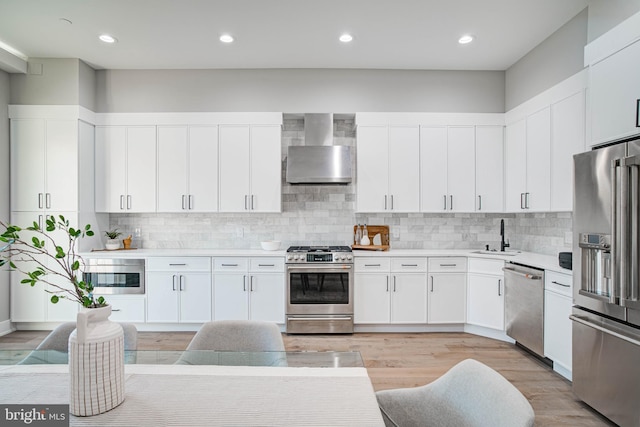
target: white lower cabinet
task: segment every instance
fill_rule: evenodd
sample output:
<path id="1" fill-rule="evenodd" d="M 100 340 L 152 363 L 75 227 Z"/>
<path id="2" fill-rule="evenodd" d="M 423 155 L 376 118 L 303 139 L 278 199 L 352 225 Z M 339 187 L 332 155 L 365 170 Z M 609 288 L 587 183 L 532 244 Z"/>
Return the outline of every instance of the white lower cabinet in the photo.
<path id="1" fill-rule="evenodd" d="M 466 287 L 467 275 L 466 258 L 458 257 L 444 257 L 440 258 L 429 258 L 428 262 L 429 280 L 428 305 L 428 323 L 434 324 L 445 323 L 464 323 L 466 316 Z"/>
<path id="2" fill-rule="evenodd" d="M 503 260 L 469 259 L 469 266 L 467 296 L 467 317 L 466 322 L 470 324 L 502 331 L 504 330 L 504 278 L 502 269 L 504 265 Z"/>
<path id="3" fill-rule="evenodd" d="M 282 324 L 285 322 L 284 304 L 285 300 L 285 288 L 284 259 L 272 257 L 256 258 L 234 258 L 215 258 L 214 263 L 214 279 L 213 288 L 214 320 L 261 320 L 274 322 Z"/>
<path id="4" fill-rule="evenodd" d="M 554 361 L 554 370 L 571 380 L 572 360 L 572 325 L 569 317 L 572 312 L 572 275 L 546 270 L 545 275 L 544 325 L 544 355 Z"/>
<path id="5" fill-rule="evenodd" d="M 426 323 L 427 315 L 426 258 L 397 258 L 365 257 L 356 259 L 355 271 L 354 302 L 354 322 L 362 324 L 411 324 Z"/>
<path id="6" fill-rule="evenodd" d="M 211 284 L 210 257 L 183 257 L 181 258 L 149 258 L 147 262 L 147 281 L 146 285 L 147 301 L 147 322 L 174 323 L 203 323 L 211 320 Z"/>

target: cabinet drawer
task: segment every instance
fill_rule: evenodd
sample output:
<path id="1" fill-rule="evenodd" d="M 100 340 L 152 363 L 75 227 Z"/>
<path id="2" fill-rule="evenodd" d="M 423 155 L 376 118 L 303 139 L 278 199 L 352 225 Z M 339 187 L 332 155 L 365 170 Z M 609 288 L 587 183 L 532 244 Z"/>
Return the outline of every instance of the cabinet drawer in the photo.
<path id="1" fill-rule="evenodd" d="M 214 258 L 214 269 L 216 272 L 223 271 L 248 271 L 249 259 L 245 258 Z"/>
<path id="2" fill-rule="evenodd" d="M 503 274 L 504 261 L 500 260 L 483 259 L 475 258 L 469 258 L 468 263 L 468 271 L 471 273 L 477 273 L 494 275 L 498 275 L 502 276 Z"/>
<path id="3" fill-rule="evenodd" d="M 128 297 L 118 298 L 110 295 L 106 297 L 109 303 L 112 307 L 112 312 L 109 319 L 116 322 L 124 322 L 141 323 L 145 322 L 145 299 L 142 297 Z"/>
<path id="4" fill-rule="evenodd" d="M 436 258 L 428 258 L 428 269 L 430 273 L 445 272 L 465 272 L 467 269 L 467 259 L 464 257 L 438 257 Z"/>
<path id="5" fill-rule="evenodd" d="M 356 257 L 354 263 L 356 272 L 366 272 L 364 271 L 373 272 L 377 271 L 380 272 L 386 272 L 390 271 L 390 258 L 384 257 Z"/>
<path id="6" fill-rule="evenodd" d="M 572 297 L 572 275 L 566 274 L 561 273 L 549 270 L 545 270 L 545 289 L 551 291 L 570 297 Z"/>
<path id="7" fill-rule="evenodd" d="M 155 257 L 147 259 L 147 271 L 198 271 L 211 272 L 211 258 L 207 257 Z"/>
<path id="8" fill-rule="evenodd" d="M 427 262 L 426 258 L 391 258 L 391 271 L 398 272 L 426 272 L 427 268 Z"/>
<path id="9" fill-rule="evenodd" d="M 255 272 L 284 272 L 284 258 L 266 257 L 263 258 L 251 258 L 249 263 L 250 267 L 250 271 Z"/>

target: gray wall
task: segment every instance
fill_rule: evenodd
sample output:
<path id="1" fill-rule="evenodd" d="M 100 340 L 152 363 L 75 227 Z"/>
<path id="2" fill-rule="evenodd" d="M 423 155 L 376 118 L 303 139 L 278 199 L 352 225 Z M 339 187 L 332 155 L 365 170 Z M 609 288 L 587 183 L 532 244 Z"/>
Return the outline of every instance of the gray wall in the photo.
<path id="1" fill-rule="evenodd" d="M 10 103 L 20 105 L 79 105 L 79 59 L 53 59 L 33 58 L 28 61 L 28 71 L 27 75 L 19 74 L 10 74 L 11 88 Z"/>
<path id="2" fill-rule="evenodd" d="M 94 112 L 96 108 L 96 71 L 84 62 L 80 60 L 78 61 L 79 73 L 79 105 L 80 105 Z"/>
<path id="3" fill-rule="evenodd" d="M 9 74 L 0 69 L 0 218 L 4 221 L 9 221 L 10 213 L 10 175 L 9 136 L 8 106 L 10 95 Z M 6 271 L 0 271 L 0 322 L 8 320 L 10 315 L 9 304 L 9 295 L 10 290 L 9 281 L 9 273 Z"/>
<path id="4" fill-rule="evenodd" d="M 566 213 L 526 214 L 356 214 L 355 209 L 355 185 L 291 185 L 282 183 L 282 214 L 110 214 L 110 226 L 120 229 L 126 236 L 141 228 L 144 248 L 259 248 L 261 240 L 281 240 L 283 249 L 290 245 L 311 244 L 351 244 L 354 223 L 363 223 L 380 225 L 385 224 L 399 234 L 391 238 L 391 247 L 398 249 L 481 249 L 488 243 L 492 248 L 499 247 L 499 225 L 501 217 L 506 220 L 506 234 L 514 248 L 556 255 L 558 251 L 571 250 L 571 215 Z M 284 164 L 287 146 L 304 144 L 303 120 L 299 119 L 284 119 L 281 155 Z M 335 144 L 355 146 L 355 128 L 353 120 L 335 120 L 334 138 Z"/>
<path id="5" fill-rule="evenodd" d="M 373 111 L 432 112 L 478 112 L 497 113 L 504 112 L 504 71 L 416 71 L 382 70 L 308 69 L 253 69 L 246 70 L 97 70 L 97 112 L 192 112 L 215 111 L 280 111 L 289 113 L 312 112 L 328 112 L 343 113 Z"/>
<path id="6" fill-rule="evenodd" d="M 586 8 L 575 17 L 505 71 L 505 106 L 507 111 L 580 71 L 584 68 L 584 47 L 587 42 L 588 12 Z"/>
<path id="7" fill-rule="evenodd" d="M 588 41 L 591 42 L 629 17 L 640 11 L 640 0 L 592 0 L 589 5 Z"/>

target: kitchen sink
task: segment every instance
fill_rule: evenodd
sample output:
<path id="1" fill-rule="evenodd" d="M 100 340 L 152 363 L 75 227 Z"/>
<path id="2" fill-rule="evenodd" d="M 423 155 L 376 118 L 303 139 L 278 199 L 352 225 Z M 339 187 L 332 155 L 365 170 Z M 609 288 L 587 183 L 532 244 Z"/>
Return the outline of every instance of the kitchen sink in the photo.
<path id="1" fill-rule="evenodd" d="M 473 251 L 473 253 L 489 255 L 506 256 L 514 256 L 520 254 L 520 251 L 509 250 L 503 252 L 495 250 L 476 250 L 478 251 Z"/>

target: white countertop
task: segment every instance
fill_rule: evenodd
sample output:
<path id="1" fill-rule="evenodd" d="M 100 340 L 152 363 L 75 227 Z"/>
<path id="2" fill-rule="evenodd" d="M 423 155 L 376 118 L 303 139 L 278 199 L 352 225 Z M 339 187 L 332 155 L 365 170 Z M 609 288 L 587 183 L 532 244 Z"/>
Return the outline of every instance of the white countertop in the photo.
<path id="1" fill-rule="evenodd" d="M 451 256 L 494 259 L 517 263 L 547 270 L 551 270 L 571 275 L 571 270 L 564 269 L 559 266 L 557 256 L 546 255 L 529 252 L 521 252 L 514 255 L 504 255 L 497 252 L 493 254 L 476 253 L 477 249 L 391 249 L 387 251 L 353 250 L 354 257 L 383 257 L 387 256 L 400 257 L 447 257 Z M 85 258 L 139 258 L 162 257 L 189 257 L 193 256 L 214 257 L 282 257 L 286 256 L 286 250 L 268 251 L 256 249 L 148 249 L 141 249 L 106 251 L 108 250 L 80 253 Z"/>

